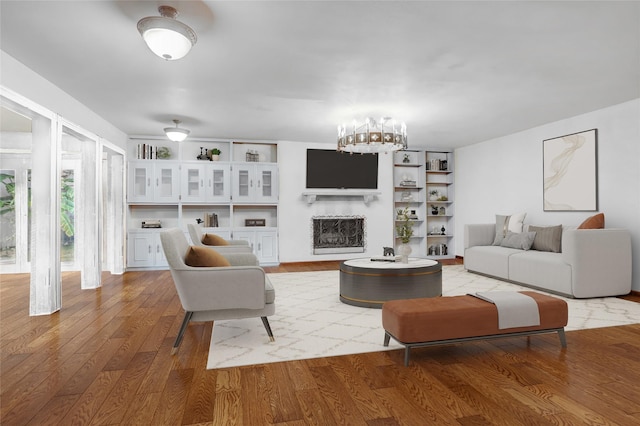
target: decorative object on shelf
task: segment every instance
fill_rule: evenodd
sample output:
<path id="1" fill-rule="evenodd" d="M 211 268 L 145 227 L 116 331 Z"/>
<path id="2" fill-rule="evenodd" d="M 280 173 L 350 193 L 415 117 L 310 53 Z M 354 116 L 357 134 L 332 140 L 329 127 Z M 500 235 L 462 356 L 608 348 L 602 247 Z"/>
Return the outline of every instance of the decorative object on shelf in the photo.
<path id="1" fill-rule="evenodd" d="M 403 191 L 401 195 L 401 201 L 405 202 L 409 202 L 413 201 L 413 194 L 409 191 Z"/>
<path id="2" fill-rule="evenodd" d="M 202 147 L 200 147 L 200 153 L 197 157 L 196 156 L 197 160 L 208 161 L 210 160 L 210 158 L 208 154 L 206 149 Z"/>
<path id="3" fill-rule="evenodd" d="M 247 227 L 251 227 L 262 226 L 262 227 L 266 226 L 266 219 L 245 219 L 245 226 Z"/>
<path id="4" fill-rule="evenodd" d="M 177 126 L 182 122 L 178 119 L 174 119 L 175 127 L 164 128 L 164 132 L 169 139 L 175 142 L 179 142 L 186 139 L 190 132 L 188 129 L 181 128 Z"/>
<path id="5" fill-rule="evenodd" d="M 441 230 L 441 235 L 445 235 L 445 232 L 446 230 L 444 226 L 442 226 L 440 230 Z"/>
<path id="6" fill-rule="evenodd" d="M 439 233 L 439 231 L 436 225 L 434 225 L 431 230 L 430 235 L 438 235 Z"/>
<path id="7" fill-rule="evenodd" d="M 444 206 L 441 206 L 439 209 L 439 215 L 444 216 L 446 215 L 446 210 Z"/>
<path id="8" fill-rule="evenodd" d="M 436 201 L 438 200 L 440 196 L 438 191 L 436 190 L 430 190 L 429 193 L 429 200 L 432 201 Z"/>
<path id="9" fill-rule="evenodd" d="M 209 151 L 211 161 L 219 161 L 221 150 L 217 148 L 214 148 Z"/>
<path id="10" fill-rule="evenodd" d="M 426 162 L 426 170 L 428 171 L 437 172 L 448 171 L 448 161 L 446 160 L 436 159 L 432 159 Z"/>
<path id="11" fill-rule="evenodd" d="M 352 153 L 370 153 L 375 154 L 381 152 L 392 152 L 407 149 L 407 132 L 405 123 L 398 124 L 390 117 L 383 117 L 378 121 L 368 116 L 363 124 L 358 125 L 357 121 L 354 119 L 352 124 L 349 128 L 344 124 L 338 126 L 337 150 Z"/>
<path id="12" fill-rule="evenodd" d="M 177 10 L 170 6 L 161 6 L 157 9 L 161 16 L 146 17 L 137 22 L 137 28 L 150 50 L 159 57 L 166 60 L 176 60 L 185 56 L 197 42 L 197 35 L 189 26 L 175 19 L 178 14 Z"/>
<path id="13" fill-rule="evenodd" d="M 431 211 L 432 215 L 437 215 L 439 214 L 439 210 L 437 205 L 432 205 L 431 207 Z"/>
<path id="14" fill-rule="evenodd" d="M 247 162 L 259 162 L 259 153 L 255 150 L 247 150 L 246 154 L 245 159 Z"/>
<path id="15" fill-rule="evenodd" d="M 161 221 L 158 219 L 152 219 L 154 220 L 150 220 L 142 221 L 141 226 L 143 228 L 161 228 Z"/>
<path id="16" fill-rule="evenodd" d="M 195 219 L 197 224 L 202 224 L 204 221 L 202 219 L 198 218 Z"/>
<path id="17" fill-rule="evenodd" d="M 405 164 L 407 164 L 411 162 L 411 160 L 409 154 L 404 154 L 402 162 Z"/>
<path id="18" fill-rule="evenodd" d="M 162 147 L 158 147 L 156 150 L 156 155 L 157 159 L 166 159 L 171 157 L 171 152 L 169 147 L 163 146 Z"/>
<path id="19" fill-rule="evenodd" d="M 437 201 L 448 201 L 448 197 L 446 195 L 442 195 L 438 197 Z"/>
<path id="20" fill-rule="evenodd" d="M 395 253 L 393 248 L 391 247 L 383 247 L 383 256 L 386 257 L 390 256 L 391 257 L 395 257 Z"/>
<path id="21" fill-rule="evenodd" d="M 414 220 L 418 220 L 418 216 L 417 215 L 416 210 L 411 210 L 409 215 L 409 219 Z"/>
<path id="22" fill-rule="evenodd" d="M 433 256 L 444 256 L 448 254 L 448 249 L 446 244 L 442 243 L 440 244 L 435 244 L 430 246 L 428 250 L 428 255 Z"/>

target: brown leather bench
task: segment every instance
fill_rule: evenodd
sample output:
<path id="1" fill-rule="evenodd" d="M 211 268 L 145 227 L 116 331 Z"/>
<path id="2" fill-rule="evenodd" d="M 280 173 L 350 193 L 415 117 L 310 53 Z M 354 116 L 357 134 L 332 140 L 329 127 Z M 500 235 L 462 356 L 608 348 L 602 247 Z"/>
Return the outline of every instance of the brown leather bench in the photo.
<path id="1" fill-rule="evenodd" d="M 534 298 L 538 306 L 540 321 L 540 326 L 499 329 L 497 307 L 493 304 L 470 295 L 396 300 L 385 302 L 382 307 L 382 323 L 385 331 L 384 346 L 388 346 L 391 337 L 405 346 L 405 356 L 404 365 L 408 365 L 411 348 L 473 340 L 554 332 L 558 333 L 562 347 L 567 347 L 564 331 L 568 318 L 568 307 L 564 300 L 535 292 L 529 291 L 520 292 Z"/>

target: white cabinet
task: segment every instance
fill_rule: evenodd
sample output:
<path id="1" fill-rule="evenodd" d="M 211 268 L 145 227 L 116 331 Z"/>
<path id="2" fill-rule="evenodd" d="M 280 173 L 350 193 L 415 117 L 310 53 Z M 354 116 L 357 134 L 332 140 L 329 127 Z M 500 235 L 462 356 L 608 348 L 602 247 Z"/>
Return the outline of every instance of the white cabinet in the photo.
<path id="1" fill-rule="evenodd" d="M 230 165 L 227 163 L 207 162 L 195 163 L 185 163 L 182 164 L 182 183 L 181 198 L 183 202 L 230 202 Z"/>
<path id="2" fill-rule="evenodd" d="M 179 201 L 180 193 L 179 163 L 174 162 L 156 161 L 133 161 L 129 163 L 129 181 L 128 202 L 175 203 Z"/>
<path id="3" fill-rule="evenodd" d="M 278 199 L 277 164 L 271 163 L 261 163 L 257 164 L 245 163 L 236 163 L 232 165 L 233 173 L 233 203 L 276 203 Z"/>
<path id="4" fill-rule="evenodd" d="M 143 230 L 139 231 L 129 231 L 128 238 L 127 263 L 128 267 L 164 267 L 168 266 L 161 243 L 159 231 L 151 230 Z"/>
<path id="5" fill-rule="evenodd" d="M 232 234 L 232 239 L 247 241 L 252 248 L 254 253 L 258 258 L 261 264 L 276 264 L 278 261 L 278 248 L 277 229 L 272 229 L 250 230 L 244 229 L 242 230 L 234 230 Z"/>

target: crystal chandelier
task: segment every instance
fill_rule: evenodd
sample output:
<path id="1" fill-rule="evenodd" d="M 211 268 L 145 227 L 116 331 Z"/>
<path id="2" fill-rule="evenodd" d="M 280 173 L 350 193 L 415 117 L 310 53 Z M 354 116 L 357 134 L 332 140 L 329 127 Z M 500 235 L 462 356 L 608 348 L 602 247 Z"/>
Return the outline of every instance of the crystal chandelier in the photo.
<path id="1" fill-rule="evenodd" d="M 363 124 L 358 125 L 355 119 L 351 127 L 344 125 L 338 126 L 337 150 L 353 153 L 370 153 L 389 152 L 407 149 L 407 133 L 405 123 L 398 123 L 390 117 L 384 117 L 377 121 L 369 116 Z"/>

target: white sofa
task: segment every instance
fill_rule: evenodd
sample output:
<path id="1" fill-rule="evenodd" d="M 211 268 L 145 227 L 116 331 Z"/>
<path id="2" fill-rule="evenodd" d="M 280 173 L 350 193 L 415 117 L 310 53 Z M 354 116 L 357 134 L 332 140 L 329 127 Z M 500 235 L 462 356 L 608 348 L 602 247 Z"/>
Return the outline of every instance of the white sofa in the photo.
<path id="1" fill-rule="evenodd" d="M 590 298 L 623 295 L 631 292 L 632 272 L 631 239 L 629 231 L 624 229 L 579 229 L 563 227 L 560 253 L 532 250 L 524 250 L 492 245 L 496 231 L 496 224 L 467 224 L 464 230 L 464 265 L 467 270 L 557 294 L 574 298 Z"/>

